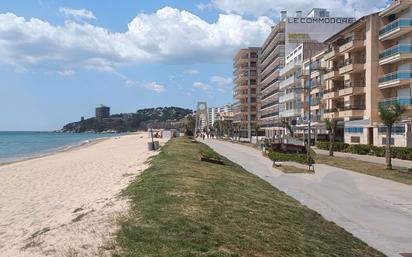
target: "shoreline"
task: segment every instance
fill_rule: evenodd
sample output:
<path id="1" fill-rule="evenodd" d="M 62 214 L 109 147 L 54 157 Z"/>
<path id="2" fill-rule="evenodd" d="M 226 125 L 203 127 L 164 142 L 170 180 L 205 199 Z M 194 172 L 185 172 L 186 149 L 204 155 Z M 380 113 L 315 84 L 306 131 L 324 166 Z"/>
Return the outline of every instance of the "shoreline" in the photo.
<path id="1" fill-rule="evenodd" d="M 76 144 L 72 145 L 63 146 L 57 149 L 50 149 L 45 152 L 41 153 L 40 152 L 32 154 L 31 156 L 25 157 L 20 158 L 22 159 L 8 161 L 2 162 L 4 161 L 0 161 L 0 167 L 2 167 L 15 164 L 24 162 L 32 160 L 39 159 L 61 153 L 72 151 L 90 146 L 91 146 L 98 143 L 114 137 L 109 137 L 105 138 L 101 138 L 91 139 L 84 141 L 82 141 Z"/>
<path id="2" fill-rule="evenodd" d="M 122 190 L 128 186 L 135 178 L 148 167 L 147 160 L 158 153 L 148 150 L 146 143 L 150 140 L 146 132 L 121 136 L 99 139 L 73 148 L 44 156 L 0 166 L 0 230 L 0 256 L 28 257 L 35 256 L 110 256 L 110 250 L 103 247 L 112 241 L 114 235 L 118 228 L 118 217 L 127 213 L 130 207 L 129 202 L 120 196 Z M 168 139 L 159 139 L 162 146 Z"/>
<path id="3" fill-rule="evenodd" d="M 114 136 L 105 137 L 88 139 L 83 141 L 77 142 L 77 143 L 64 146 L 57 148 L 50 149 L 43 152 L 34 153 L 26 157 L 22 157 L 15 160 L 5 161 L 0 160 L 0 167 L 2 167 L 19 163 L 36 159 L 39 159 L 50 156 L 60 153 L 71 151 L 85 147 L 91 146 L 98 143 L 108 140 L 108 139 L 121 137 L 129 135 L 136 135 L 143 134 L 146 132 L 132 132 L 115 134 Z M 71 134 L 70 132 L 66 134 Z M 88 133 L 83 133 L 86 134 Z"/>

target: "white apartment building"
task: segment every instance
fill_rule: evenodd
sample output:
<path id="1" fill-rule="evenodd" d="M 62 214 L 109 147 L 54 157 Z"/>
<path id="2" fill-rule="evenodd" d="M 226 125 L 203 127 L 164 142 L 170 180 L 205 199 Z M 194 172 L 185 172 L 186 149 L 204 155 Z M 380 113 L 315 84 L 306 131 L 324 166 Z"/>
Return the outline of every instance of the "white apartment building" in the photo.
<path id="1" fill-rule="evenodd" d="M 266 137 L 272 138 L 283 133 L 283 129 L 280 116 L 281 113 L 285 114 L 284 109 L 285 104 L 279 104 L 280 97 L 284 102 L 283 93 L 279 88 L 282 78 L 279 72 L 285 67 L 286 57 L 291 53 L 293 53 L 298 46 L 303 43 L 313 43 L 322 42 L 337 32 L 354 22 L 356 18 L 350 17 L 330 17 L 329 12 L 325 9 L 315 8 L 304 17 L 301 12 L 297 12 L 295 16 L 287 16 L 287 12 L 282 12 L 280 22 L 272 28 L 272 31 L 262 46 L 259 61 L 258 94 L 259 94 L 258 107 L 258 118 L 262 128 L 265 130 Z"/>
<path id="2" fill-rule="evenodd" d="M 302 43 L 286 57 L 285 67 L 280 70 L 280 76 L 282 80 L 279 85 L 279 90 L 283 95 L 278 99 L 282 110 L 279 114 L 281 121 L 289 122 L 292 120 L 300 121 L 304 119 L 303 106 L 304 108 L 303 89 L 305 87 L 302 74 L 302 65 L 304 61 L 310 58 L 325 47 L 325 45 L 321 43 Z"/>

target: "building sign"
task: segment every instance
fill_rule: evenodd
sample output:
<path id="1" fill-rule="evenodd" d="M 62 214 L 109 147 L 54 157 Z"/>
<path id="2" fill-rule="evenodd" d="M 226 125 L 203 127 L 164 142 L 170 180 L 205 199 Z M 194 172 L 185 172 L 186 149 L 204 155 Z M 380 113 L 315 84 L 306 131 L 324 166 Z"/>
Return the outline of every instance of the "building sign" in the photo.
<path id="1" fill-rule="evenodd" d="M 351 24 L 355 22 L 356 20 L 355 18 L 333 17 L 315 17 L 317 18 L 311 17 L 288 17 L 287 20 L 288 23 L 292 23 L 294 24 L 298 23 L 309 24 Z"/>
<path id="2" fill-rule="evenodd" d="M 288 35 L 288 42 L 291 43 L 295 43 L 312 42 L 319 42 L 315 40 L 312 40 L 308 33 L 291 33 L 289 34 Z"/>

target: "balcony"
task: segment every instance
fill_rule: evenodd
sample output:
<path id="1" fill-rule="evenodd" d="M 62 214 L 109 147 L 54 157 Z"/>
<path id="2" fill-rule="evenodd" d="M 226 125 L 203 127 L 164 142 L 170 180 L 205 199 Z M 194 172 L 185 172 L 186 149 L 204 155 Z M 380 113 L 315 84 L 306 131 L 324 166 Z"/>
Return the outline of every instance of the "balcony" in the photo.
<path id="1" fill-rule="evenodd" d="M 390 15 L 398 13 L 410 7 L 411 4 L 412 6 L 412 0 L 395 0 L 393 1 L 392 2 L 390 6 L 389 6 L 379 14 L 382 17 L 386 17 Z"/>
<path id="2" fill-rule="evenodd" d="M 383 51 L 379 54 L 379 64 L 382 65 L 394 63 L 407 59 L 411 59 L 412 57 L 412 45 L 404 44 L 400 45 L 397 45 Z"/>
<path id="3" fill-rule="evenodd" d="M 365 81 L 349 81 L 351 82 L 346 82 L 343 89 L 339 90 L 339 97 L 350 95 L 358 95 L 366 93 L 366 88 L 365 90 L 366 85 Z"/>
<path id="4" fill-rule="evenodd" d="M 357 59 L 346 59 L 343 64 L 343 65 L 339 70 L 339 74 L 342 75 L 354 73 L 359 73 L 364 71 L 365 69 L 365 59 L 361 58 Z"/>
<path id="5" fill-rule="evenodd" d="M 297 69 L 301 66 L 301 62 L 298 63 L 292 62 L 283 67 L 280 71 L 280 76 L 283 76 L 287 74 L 294 74 Z"/>
<path id="6" fill-rule="evenodd" d="M 388 98 L 380 101 L 379 104 L 381 106 L 389 106 L 393 105 L 398 104 L 402 106 L 408 107 L 412 106 L 412 98 L 403 98 L 395 97 L 393 98 Z"/>
<path id="7" fill-rule="evenodd" d="M 293 93 L 289 93 L 284 95 L 280 97 L 279 98 L 279 103 L 284 103 L 290 101 L 296 101 L 297 99 L 301 99 L 301 94 L 296 92 L 291 92 Z"/>
<path id="8" fill-rule="evenodd" d="M 343 53 L 347 53 L 361 48 L 365 47 L 365 37 L 363 36 L 354 36 L 347 39 L 347 42 L 339 47 L 339 52 L 343 54 Z"/>
<path id="9" fill-rule="evenodd" d="M 363 117 L 365 113 L 365 109 L 366 109 L 365 105 L 347 105 L 342 108 L 338 108 L 339 113 L 339 117 L 342 118 L 361 117 Z"/>
<path id="10" fill-rule="evenodd" d="M 328 80 L 333 79 L 339 77 L 341 77 L 339 73 L 339 69 L 335 67 L 334 68 L 328 69 L 327 68 L 326 72 L 323 77 L 324 80 Z"/>
<path id="11" fill-rule="evenodd" d="M 333 99 L 339 97 L 338 90 L 337 90 L 333 88 L 325 91 L 324 92 L 323 99 L 327 100 L 328 99 Z"/>
<path id="12" fill-rule="evenodd" d="M 379 40 L 383 41 L 388 40 L 392 40 L 412 31 L 412 19 L 408 18 L 402 18 L 397 20 L 396 20 L 382 27 L 379 31 Z"/>
<path id="13" fill-rule="evenodd" d="M 292 76 L 288 78 L 289 79 L 284 80 L 279 83 L 279 90 L 285 89 L 286 88 L 294 84 L 299 81 L 295 76 Z"/>
<path id="14" fill-rule="evenodd" d="M 336 57 L 342 56 L 341 55 L 338 48 L 334 49 L 333 49 L 328 52 L 324 55 L 324 60 L 327 61 L 332 60 Z"/>
<path id="15" fill-rule="evenodd" d="M 398 71 L 396 72 L 390 73 L 383 76 L 379 78 L 379 88 L 384 89 L 382 88 L 387 88 L 399 86 L 412 83 L 412 71 Z"/>
<path id="16" fill-rule="evenodd" d="M 233 97 L 238 100 L 245 99 L 249 98 L 248 97 L 248 91 L 246 90 L 241 90 L 237 91 L 234 91 L 233 93 Z M 250 97 L 256 98 L 256 91 L 252 91 L 250 95 Z"/>
<path id="17" fill-rule="evenodd" d="M 291 117 L 301 116 L 301 110 L 299 109 L 292 109 L 288 110 L 285 110 L 279 113 L 279 116 L 284 117 L 286 118 Z"/>
<path id="18" fill-rule="evenodd" d="M 333 108 L 329 109 L 325 109 L 324 111 L 323 118 L 326 119 L 331 119 L 338 118 L 339 114 L 338 109 L 336 108 Z"/>

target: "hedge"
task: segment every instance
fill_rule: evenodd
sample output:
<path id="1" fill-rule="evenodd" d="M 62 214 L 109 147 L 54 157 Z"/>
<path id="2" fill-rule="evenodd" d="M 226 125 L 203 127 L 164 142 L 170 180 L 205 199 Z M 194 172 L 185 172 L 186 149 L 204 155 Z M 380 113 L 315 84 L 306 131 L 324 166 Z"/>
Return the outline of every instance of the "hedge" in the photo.
<path id="1" fill-rule="evenodd" d="M 334 142 L 334 145 L 333 150 L 336 151 L 341 152 L 348 147 L 349 147 L 349 144 L 344 143 L 340 142 Z M 325 150 L 329 150 L 329 142 L 325 141 L 318 141 L 316 147 L 317 145 L 317 148 Z"/>
<path id="2" fill-rule="evenodd" d="M 334 142 L 334 151 L 341 152 L 363 155 L 372 155 L 380 157 L 385 157 L 385 147 L 381 147 L 369 145 L 365 145 L 359 144 L 355 145 L 351 145 L 339 142 Z M 405 160 L 412 160 L 412 148 L 400 147 L 391 147 L 391 154 L 392 158 L 400 159 Z M 329 142 L 322 141 L 318 141 L 316 145 L 318 149 L 329 150 Z"/>
<path id="3" fill-rule="evenodd" d="M 314 164 L 314 162 L 313 158 L 309 157 L 305 154 L 291 153 L 286 153 L 274 151 L 269 151 L 268 156 L 271 160 L 278 162 L 296 162 L 302 164 L 308 165 L 310 164 Z"/>

